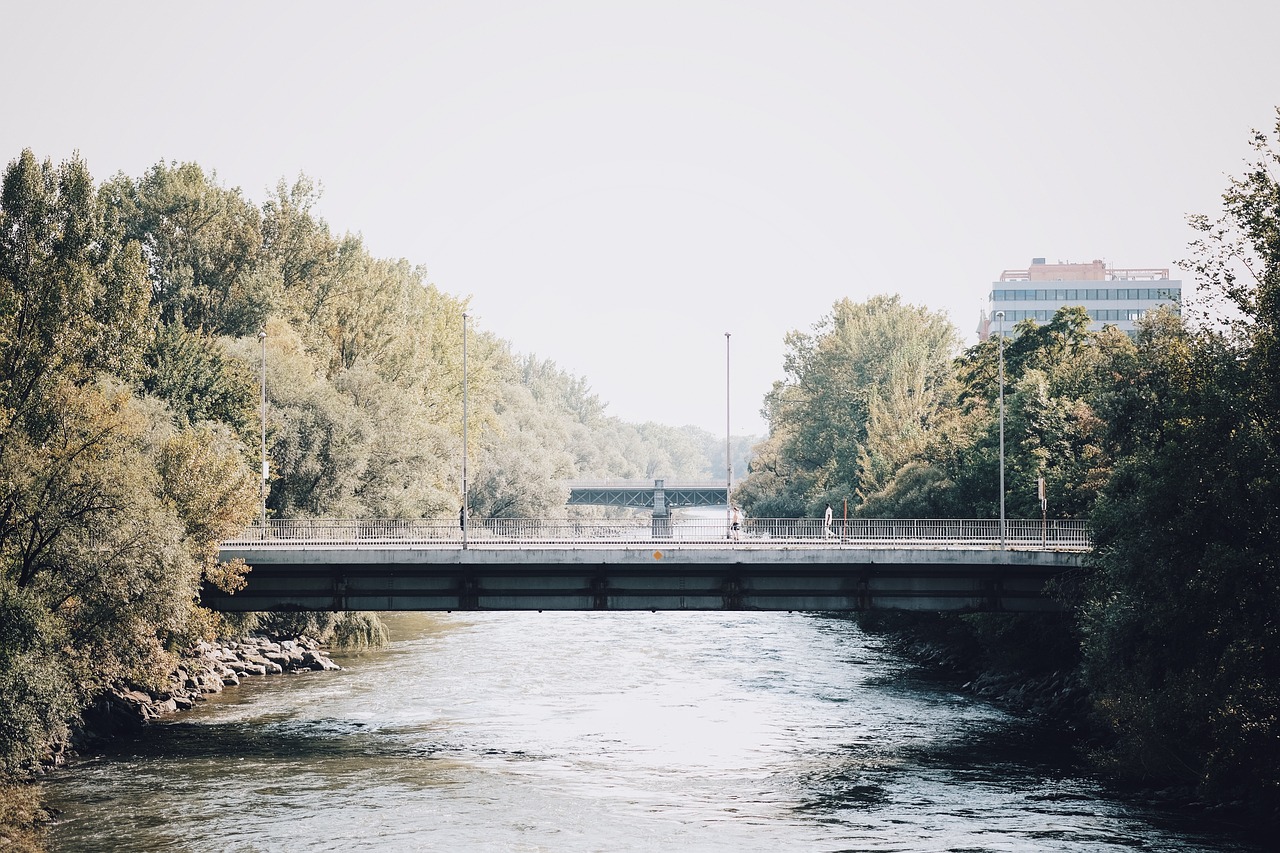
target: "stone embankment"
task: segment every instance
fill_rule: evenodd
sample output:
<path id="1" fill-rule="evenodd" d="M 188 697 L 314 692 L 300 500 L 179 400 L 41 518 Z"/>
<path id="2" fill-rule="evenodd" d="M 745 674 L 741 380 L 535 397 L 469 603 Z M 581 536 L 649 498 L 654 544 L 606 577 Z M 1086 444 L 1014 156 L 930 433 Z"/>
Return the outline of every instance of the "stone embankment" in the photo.
<path id="1" fill-rule="evenodd" d="M 76 739 L 76 746 L 83 746 L 95 740 L 139 729 L 144 723 L 191 707 L 211 694 L 222 691 L 225 687 L 239 685 L 244 678 L 273 674 L 340 670 L 321 648 L 319 643 L 309 638 L 275 641 L 261 636 L 213 643 L 199 642 L 177 670 L 170 674 L 168 683 L 164 689 L 156 692 L 138 689 L 117 689 L 103 694 L 83 713 L 84 729 Z"/>

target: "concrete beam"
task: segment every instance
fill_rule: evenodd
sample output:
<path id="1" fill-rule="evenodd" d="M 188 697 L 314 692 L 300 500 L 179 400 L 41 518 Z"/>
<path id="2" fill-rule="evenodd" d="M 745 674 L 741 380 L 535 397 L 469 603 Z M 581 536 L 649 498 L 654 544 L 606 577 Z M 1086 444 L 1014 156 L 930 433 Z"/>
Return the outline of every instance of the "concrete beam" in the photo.
<path id="1" fill-rule="evenodd" d="M 316 548 L 269 546 L 224 549 L 222 559 L 241 557 L 252 566 L 246 589 L 232 596 L 210 588 L 204 591 L 204 604 L 225 611 L 276 610 L 856 610 L 881 609 L 989 611 L 1040 611 L 1060 609 L 1044 592 L 1047 582 L 1080 567 L 1081 554 L 987 549 L 621 547 L 457 548 Z"/>

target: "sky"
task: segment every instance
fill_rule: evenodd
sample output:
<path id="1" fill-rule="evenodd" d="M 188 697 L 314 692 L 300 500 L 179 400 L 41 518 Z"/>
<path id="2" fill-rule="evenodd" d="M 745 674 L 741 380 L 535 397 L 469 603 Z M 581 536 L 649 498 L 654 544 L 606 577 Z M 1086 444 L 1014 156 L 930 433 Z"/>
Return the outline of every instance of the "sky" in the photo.
<path id="1" fill-rule="evenodd" d="M 612 416 L 763 436 L 762 397 L 782 373 L 787 332 L 812 330 L 841 298 L 860 302 L 883 292 L 947 315 L 970 345 L 993 280 L 1039 256 L 1052 262 L 1102 259 L 1117 267 L 1171 267 L 1189 255 L 1188 213 L 1217 213 L 1228 178 L 1243 171 L 1251 129 L 1274 130 L 1280 97 L 1280 4 L 1270 0 L 1124 0 L 917 2 L 706 0 L 483 2 L 88 2 L 0 0 L 0 155 L 7 164 L 27 148 L 57 162 L 78 152 L 99 182 L 121 172 L 136 178 L 158 162 L 194 162 L 259 205 L 278 182 L 306 174 L 324 188 L 318 211 L 334 231 L 360 233 L 372 254 L 422 264 L 438 289 L 470 299 L 476 326 L 587 380 Z"/>

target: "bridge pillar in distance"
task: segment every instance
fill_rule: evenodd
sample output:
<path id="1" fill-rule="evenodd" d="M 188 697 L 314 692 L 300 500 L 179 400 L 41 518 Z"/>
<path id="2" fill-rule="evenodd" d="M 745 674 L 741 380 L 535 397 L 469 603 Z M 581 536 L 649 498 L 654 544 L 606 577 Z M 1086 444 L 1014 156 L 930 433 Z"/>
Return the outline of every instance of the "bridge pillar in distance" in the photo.
<path id="1" fill-rule="evenodd" d="M 659 479 L 654 481 L 652 521 L 652 537 L 657 538 L 664 538 L 668 539 L 672 537 L 671 510 L 667 503 L 665 493 L 665 480 Z"/>

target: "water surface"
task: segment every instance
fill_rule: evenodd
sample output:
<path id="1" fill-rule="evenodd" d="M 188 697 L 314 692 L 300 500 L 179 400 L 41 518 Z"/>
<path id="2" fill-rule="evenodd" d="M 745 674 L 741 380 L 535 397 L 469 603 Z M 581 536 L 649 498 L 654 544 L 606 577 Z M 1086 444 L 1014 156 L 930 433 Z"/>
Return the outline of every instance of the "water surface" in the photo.
<path id="1" fill-rule="evenodd" d="M 55 850 L 392 851 L 1204 851 L 1261 849 L 1228 840 L 1225 830 L 1117 799 L 1080 770 L 1053 731 L 911 674 L 911 668 L 845 619 L 772 613 L 497 613 L 493 614 L 404 614 L 391 617 L 395 638 L 388 650 L 342 659 L 344 671 L 253 679 L 53 777 L 50 794 L 64 814 L 54 834 Z"/>

